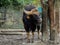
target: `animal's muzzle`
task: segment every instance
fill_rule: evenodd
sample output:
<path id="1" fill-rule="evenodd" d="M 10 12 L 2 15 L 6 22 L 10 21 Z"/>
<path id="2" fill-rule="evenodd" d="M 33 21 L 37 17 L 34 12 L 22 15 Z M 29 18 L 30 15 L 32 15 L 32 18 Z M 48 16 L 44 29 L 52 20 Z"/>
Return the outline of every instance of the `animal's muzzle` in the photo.
<path id="1" fill-rule="evenodd" d="M 41 18 L 37 20 L 37 23 L 40 24 L 42 23 L 42 18 Z"/>

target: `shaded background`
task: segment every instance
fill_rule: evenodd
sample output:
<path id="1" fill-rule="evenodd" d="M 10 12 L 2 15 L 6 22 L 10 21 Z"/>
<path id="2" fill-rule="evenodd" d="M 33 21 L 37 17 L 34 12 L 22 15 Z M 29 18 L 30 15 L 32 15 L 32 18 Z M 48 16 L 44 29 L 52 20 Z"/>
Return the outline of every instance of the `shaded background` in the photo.
<path id="1" fill-rule="evenodd" d="M 0 28 L 2 28 L 7 29 L 5 28 L 9 29 L 7 28 L 14 29 L 20 29 L 24 28 L 23 25 L 22 19 L 23 11 L 24 6 L 28 4 L 32 4 L 38 7 L 41 7 L 40 1 L 38 0 L 0 0 Z"/>

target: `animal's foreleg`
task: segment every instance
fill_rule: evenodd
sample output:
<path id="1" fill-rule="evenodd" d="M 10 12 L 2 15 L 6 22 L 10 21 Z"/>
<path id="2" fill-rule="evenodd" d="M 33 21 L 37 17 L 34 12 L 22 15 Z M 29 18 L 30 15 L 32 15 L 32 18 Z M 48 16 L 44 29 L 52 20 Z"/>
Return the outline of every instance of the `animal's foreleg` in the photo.
<path id="1" fill-rule="evenodd" d="M 39 40 L 39 35 L 40 33 L 38 29 L 38 31 L 38 38 Z"/>
<path id="2" fill-rule="evenodd" d="M 38 38 L 39 40 L 39 33 L 40 35 L 39 29 L 40 31 L 40 26 L 37 26 L 37 28 Z"/>
<path id="3" fill-rule="evenodd" d="M 32 39 L 34 39 L 34 32 L 32 32 Z"/>
<path id="4" fill-rule="evenodd" d="M 27 37 L 28 41 L 26 42 L 30 42 L 30 36 L 29 38 L 30 35 L 28 31 L 27 33 Z"/>

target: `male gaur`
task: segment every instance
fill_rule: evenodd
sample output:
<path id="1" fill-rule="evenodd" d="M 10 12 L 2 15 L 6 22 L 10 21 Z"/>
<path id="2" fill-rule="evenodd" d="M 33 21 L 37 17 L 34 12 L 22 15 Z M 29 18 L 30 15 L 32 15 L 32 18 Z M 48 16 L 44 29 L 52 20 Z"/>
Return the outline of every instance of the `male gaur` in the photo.
<path id="1" fill-rule="evenodd" d="M 32 5 L 27 5 L 27 7 L 26 5 L 24 9 L 25 11 L 23 13 L 23 19 L 22 17 L 23 21 L 24 27 L 26 31 L 27 35 L 28 42 L 30 40 L 29 37 L 30 34 L 29 34 L 31 30 L 32 34 L 32 40 L 34 37 L 34 33 L 37 28 L 38 36 L 39 39 L 39 34 L 41 21 L 37 10 L 36 11 L 36 7 Z M 30 13 L 32 9 L 32 13 L 28 14 L 27 11 L 30 11 Z"/>

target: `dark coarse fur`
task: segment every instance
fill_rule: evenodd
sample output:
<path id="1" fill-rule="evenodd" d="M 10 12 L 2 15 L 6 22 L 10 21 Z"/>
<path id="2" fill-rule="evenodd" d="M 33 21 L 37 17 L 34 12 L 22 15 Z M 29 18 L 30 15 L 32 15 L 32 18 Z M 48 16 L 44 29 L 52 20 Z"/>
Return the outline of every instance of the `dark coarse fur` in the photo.
<path id="1" fill-rule="evenodd" d="M 26 31 L 27 32 L 31 32 L 29 31 L 35 32 L 36 27 L 39 32 L 40 26 L 40 20 L 39 16 L 34 14 L 29 16 L 31 18 L 27 19 L 27 16 L 24 12 L 23 14 L 23 19 L 24 27 Z"/>

